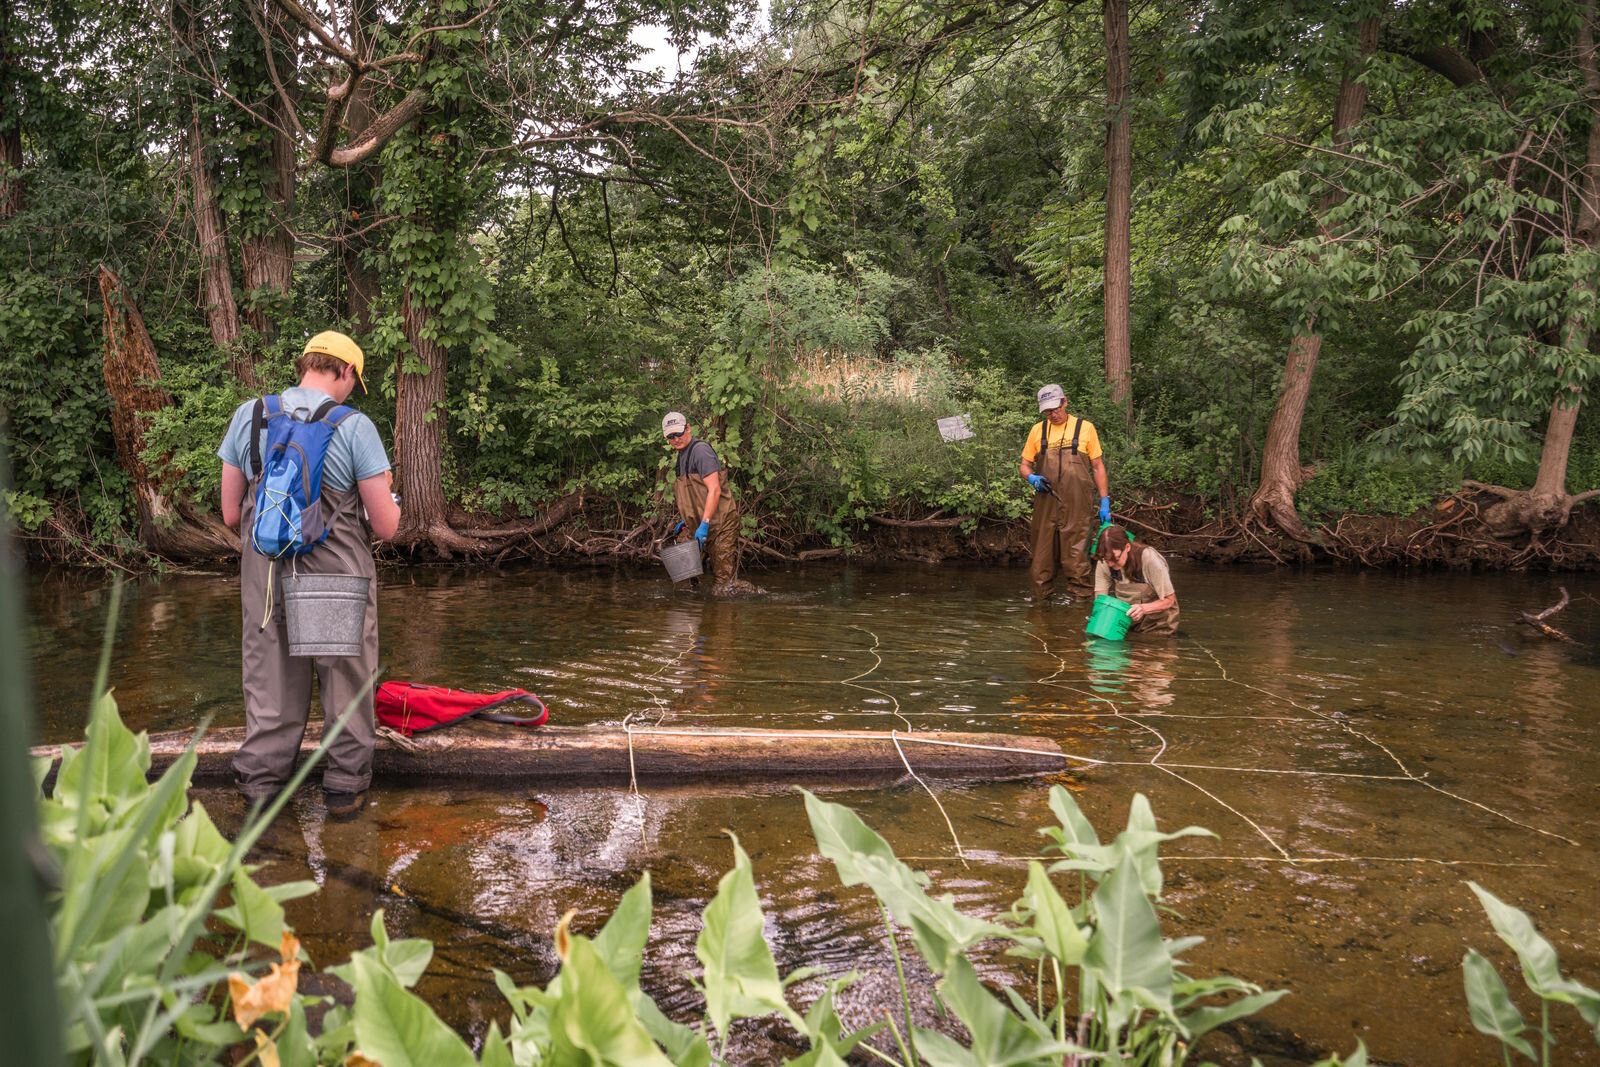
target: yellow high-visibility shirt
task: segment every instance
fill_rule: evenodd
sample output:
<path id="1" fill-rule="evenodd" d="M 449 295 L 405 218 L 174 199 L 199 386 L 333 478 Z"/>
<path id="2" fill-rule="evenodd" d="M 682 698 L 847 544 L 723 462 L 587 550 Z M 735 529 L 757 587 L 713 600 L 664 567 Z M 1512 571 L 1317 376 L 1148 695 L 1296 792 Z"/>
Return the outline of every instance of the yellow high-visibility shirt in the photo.
<path id="1" fill-rule="evenodd" d="M 1102 447 L 1093 423 L 1070 414 L 1060 428 L 1048 422 L 1048 417 L 1043 422 L 1048 432 L 1050 447 L 1065 447 L 1070 444 L 1075 424 L 1082 421 L 1082 428 L 1078 438 L 1079 451 L 1092 460 L 1102 457 Z M 1037 422 L 1030 431 L 1021 455 L 1022 462 L 1033 464 L 1038 456 L 1041 448 L 1040 433 L 1041 426 Z"/>

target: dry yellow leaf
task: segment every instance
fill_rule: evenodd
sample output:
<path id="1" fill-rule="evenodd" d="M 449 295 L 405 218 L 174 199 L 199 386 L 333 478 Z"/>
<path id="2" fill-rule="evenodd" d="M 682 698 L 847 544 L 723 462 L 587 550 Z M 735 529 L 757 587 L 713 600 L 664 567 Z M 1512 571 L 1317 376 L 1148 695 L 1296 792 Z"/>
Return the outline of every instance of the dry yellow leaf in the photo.
<path id="1" fill-rule="evenodd" d="M 570 950 L 571 938 L 569 927 L 576 914 L 576 909 L 570 909 L 561 917 L 555 930 L 554 943 L 558 956 L 563 962 L 567 961 Z"/>
<path id="2" fill-rule="evenodd" d="M 261 1031 L 254 1031 L 254 1037 L 256 1042 L 259 1061 L 263 1067 L 281 1067 L 280 1058 L 274 1040 Z"/>
<path id="3" fill-rule="evenodd" d="M 356 1051 L 351 1053 L 344 1062 L 344 1067 L 383 1067 L 378 1061 L 369 1059 L 360 1052 Z"/>
<path id="4" fill-rule="evenodd" d="M 228 977 L 229 992 L 232 1000 L 235 1020 L 240 1027 L 248 1029 L 263 1015 L 274 1012 L 284 1013 L 288 1011 L 297 990 L 300 965 L 298 958 L 300 943 L 290 932 L 284 931 L 280 949 L 281 963 L 271 965 L 270 972 L 252 985 L 245 973 L 231 972 Z"/>

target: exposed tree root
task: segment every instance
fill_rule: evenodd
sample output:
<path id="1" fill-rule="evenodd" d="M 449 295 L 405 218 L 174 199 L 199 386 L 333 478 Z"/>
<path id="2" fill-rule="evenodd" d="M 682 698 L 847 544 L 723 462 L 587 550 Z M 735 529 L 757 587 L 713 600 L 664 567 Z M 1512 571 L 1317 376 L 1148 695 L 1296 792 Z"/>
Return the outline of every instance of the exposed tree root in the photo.
<path id="1" fill-rule="evenodd" d="M 1600 495 L 1600 488 L 1574 495 L 1563 492 L 1545 493 L 1512 489 L 1468 480 L 1463 482 L 1463 487 L 1495 496 L 1500 500 L 1483 510 L 1483 522 L 1496 537 L 1507 539 L 1528 535 L 1536 538 L 1567 525 L 1576 506 Z"/>

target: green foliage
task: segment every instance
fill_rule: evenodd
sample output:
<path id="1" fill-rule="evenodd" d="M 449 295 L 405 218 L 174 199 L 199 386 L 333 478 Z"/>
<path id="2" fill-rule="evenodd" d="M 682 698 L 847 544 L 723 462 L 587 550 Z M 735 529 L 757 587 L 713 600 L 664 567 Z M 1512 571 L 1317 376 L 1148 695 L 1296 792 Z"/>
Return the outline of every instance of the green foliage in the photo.
<path id="1" fill-rule="evenodd" d="M 1462 963 L 1468 1011 L 1475 1028 L 1500 1042 L 1505 1063 L 1510 1064 L 1512 1051 L 1548 1067 L 1554 1042 L 1550 1028 L 1550 1005 L 1571 1005 L 1600 1046 L 1600 992 L 1562 973 L 1554 947 L 1537 931 L 1527 913 L 1506 903 L 1474 882 L 1468 882 L 1499 938 L 1515 952 L 1526 988 L 1539 1000 L 1540 1016 L 1536 1026 L 1527 1024 L 1493 965 L 1475 950 L 1469 948 Z M 1538 1053 L 1525 1035 L 1530 1033 L 1538 1038 Z"/>
<path id="2" fill-rule="evenodd" d="M 1179 1064 L 1185 1061 L 1190 1041 L 1224 1023 L 1254 1013 L 1282 996 L 1232 978 L 1192 979 L 1180 971 L 1179 953 L 1195 943 L 1163 940 L 1156 911 L 1162 882 L 1157 851 L 1162 842 L 1207 831 L 1192 827 L 1173 833 L 1160 833 L 1144 796 L 1134 797 L 1126 828 L 1108 845 L 1102 845 L 1069 792 L 1057 785 L 1049 801 L 1061 825 L 1042 830 L 1062 858 L 1050 870 L 1079 873 L 1079 902 L 1069 905 L 1040 862 L 1031 863 L 1025 890 L 1005 921 L 977 920 L 958 911 L 950 897 L 934 898 L 926 893 L 927 878 L 898 861 L 888 844 L 848 809 L 805 794 L 807 810 L 821 853 L 833 861 L 844 885 L 868 885 L 893 920 L 908 929 L 921 957 L 940 979 L 937 995 L 972 1035 L 967 1048 L 934 1031 L 916 1029 L 914 1047 L 929 1064 L 1056 1063 L 1063 1055 L 1117 1055 L 1121 1062 Z M 1003 1002 L 982 987 L 967 956 L 973 946 L 993 938 L 1008 944 L 1009 955 L 1036 961 L 1038 976 L 1031 1000 L 1008 988 Z M 1209 1001 L 1226 994 L 1244 994 L 1222 1005 Z M 1074 999 L 1067 995 L 1069 977 L 1077 976 Z M 1054 997 L 1054 1007 L 1044 1012 L 1047 994 Z"/>
<path id="3" fill-rule="evenodd" d="M 1457 472 L 1447 467 L 1397 458 L 1371 457 L 1368 450 L 1354 449 L 1317 468 L 1314 475 L 1298 490 L 1296 502 L 1301 514 L 1309 520 L 1320 520 L 1346 513 L 1392 515 L 1408 515 L 1433 503 L 1459 483 Z"/>

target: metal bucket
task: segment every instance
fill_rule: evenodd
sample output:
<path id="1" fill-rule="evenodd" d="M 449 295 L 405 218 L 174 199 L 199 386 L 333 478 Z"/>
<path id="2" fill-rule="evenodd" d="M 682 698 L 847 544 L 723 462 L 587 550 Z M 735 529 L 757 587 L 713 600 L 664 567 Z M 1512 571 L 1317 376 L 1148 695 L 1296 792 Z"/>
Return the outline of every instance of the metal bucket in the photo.
<path id="1" fill-rule="evenodd" d="M 668 572 L 669 578 L 674 582 L 680 582 L 703 574 L 702 556 L 698 540 L 691 538 L 662 548 L 660 558 Z"/>
<path id="2" fill-rule="evenodd" d="M 355 656 L 361 653 L 370 579 L 364 576 L 332 574 L 284 574 L 281 580 L 281 599 L 285 615 L 290 655 L 296 657 L 340 657 Z"/>

